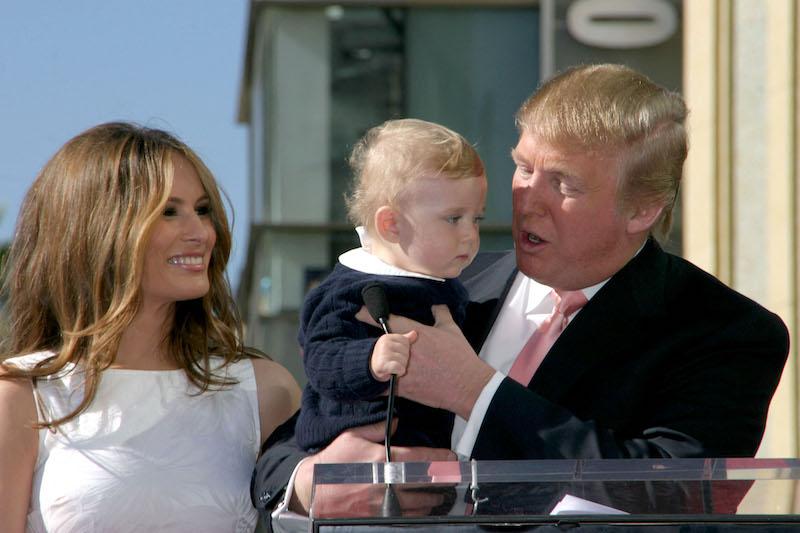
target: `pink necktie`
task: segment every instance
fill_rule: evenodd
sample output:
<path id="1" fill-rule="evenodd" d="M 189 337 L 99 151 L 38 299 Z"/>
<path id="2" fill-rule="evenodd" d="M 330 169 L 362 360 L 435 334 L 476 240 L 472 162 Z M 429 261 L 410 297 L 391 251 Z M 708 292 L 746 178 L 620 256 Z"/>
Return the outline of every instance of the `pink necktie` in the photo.
<path id="1" fill-rule="evenodd" d="M 552 295 L 556 302 L 552 314 L 546 318 L 531 336 L 518 355 L 509 372 L 508 376 L 522 384 L 527 386 L 537 369 L 560 334 L 566 328 L 569 316 L 586 304 L 587 300 L 582 291 L 566 291 L 558 292 L 554 290 Z"/>

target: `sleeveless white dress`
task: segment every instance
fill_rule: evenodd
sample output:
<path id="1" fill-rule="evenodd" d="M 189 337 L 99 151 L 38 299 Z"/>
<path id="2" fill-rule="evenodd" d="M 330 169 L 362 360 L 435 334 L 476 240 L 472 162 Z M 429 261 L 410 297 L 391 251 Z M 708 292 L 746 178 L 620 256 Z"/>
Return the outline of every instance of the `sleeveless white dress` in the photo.
<path id="1" fill-rule="evenodd" d="M 27 532 L 89 533 L 94 532 L 253 532 L 258 517 L 250 499 L 250 481 L 260 444 L 260 423 L 253 364 L 246 359 L 228 366 L 227 374 L 240 382 L 226 389 L 198 394 L 182 370 L 156 371 L 109 369 L 103 372 L 96 397 L 88 409 L 56 431 L 40 430 L 38 454 L 27 526 Z M 83 397 L 82 372 L 73 365 L 57 376 L 38 380 L 34 392 L 40 419 L 60 417 L 71 411 Z M 6 361 L 26 367 L 51 354 L 38 353 Z"/>

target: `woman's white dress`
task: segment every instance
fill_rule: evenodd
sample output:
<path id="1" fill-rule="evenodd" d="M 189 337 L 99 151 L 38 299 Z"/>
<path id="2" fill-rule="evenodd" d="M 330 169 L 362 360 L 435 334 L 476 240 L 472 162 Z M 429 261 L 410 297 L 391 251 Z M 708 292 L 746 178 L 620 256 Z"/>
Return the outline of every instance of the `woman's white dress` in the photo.
<path id="1" fill-rule="evenodd" d="M 54 431 L 39 430 L 39 446 L 27 527 L 28 532 L 251 532 L 258 518 L 250 500 L 250 481 L 260 443 L 259 413 L 253 364 L 246 359 L 226 367 L 228 375 L 240 381 L 234 387 L 198 394 L 182 370 L 154 371 L 110 369 L 103 372 L 96 397 L 86 412 Z M 58 418 L 70 412 L 83 398 L 82 371 L 73 365 L 57 376 L 38 380 L 34 391 L 39 417 Z M 18 365 L 30 365 L 50 354 L 38 353 L 6 361 Z"/>

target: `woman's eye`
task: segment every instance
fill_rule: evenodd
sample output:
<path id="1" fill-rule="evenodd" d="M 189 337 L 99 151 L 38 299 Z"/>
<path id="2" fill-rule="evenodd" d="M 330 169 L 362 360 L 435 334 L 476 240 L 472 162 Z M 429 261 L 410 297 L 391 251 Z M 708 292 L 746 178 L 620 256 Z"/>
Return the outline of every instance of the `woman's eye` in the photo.
<path id="1" fill-rule="evenodd" d="M 482 215 L 474 217 L 473 221 L 475 224 L 479 224 L 480 222 L 484 220 L 485 216 Z"/>
<path id="2" fill-rule="evenodd" d="M 200 206 L 196 208 L 196 211 L 198 215 L 203 216 L 208 215 L 210 214 L 212 210 L 210 206 L 208 205 L 203 205 L 205 206 Z"/>
<path id="3" fill-rule="evenodd" d="M 172 207 L 165 207 L 162 215 L 170 217 L 175 216 L 177 215 L 177 211 L 176 208 Z"/>
<path id="4" fill-rule="evenodd" d="M 446 219 L 448 223 L 452 224 L 456 224 L 461 218 L 460 214 L 459 216 L 448 216 Z"/>

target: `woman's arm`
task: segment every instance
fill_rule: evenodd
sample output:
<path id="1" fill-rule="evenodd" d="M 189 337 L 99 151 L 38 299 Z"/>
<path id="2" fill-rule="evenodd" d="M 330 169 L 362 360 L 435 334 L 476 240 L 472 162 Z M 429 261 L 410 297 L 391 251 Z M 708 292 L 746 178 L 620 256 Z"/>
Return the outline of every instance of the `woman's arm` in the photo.
<path id="1" fill-rule="evenodd" d="M 31 381 L 24 378 L 4 378 L 0 368 L 0 451 L 0 517 L 2 517 L 3 531 L 14 532 L 24 532 L 31 495 L 33 474 L 38 451 L 38 431 L 32 427 L 37 420 L 37 415 Z"/>
<path id="2" fill-rule="evenodd" d="M 297 383 L 290 373 L 281 365 L 269 359 L 252 358 L 256 381 L 261 429 L 261 443 L 263 444 L 276 428 L 292 416 L 298 409 L 300 404 L 301 392 Z"/>

